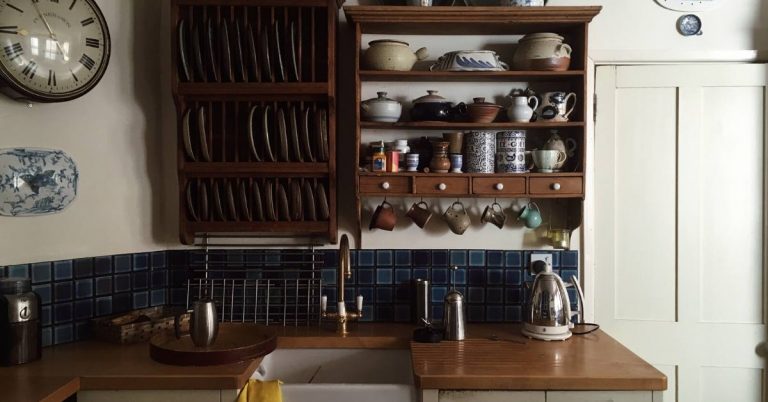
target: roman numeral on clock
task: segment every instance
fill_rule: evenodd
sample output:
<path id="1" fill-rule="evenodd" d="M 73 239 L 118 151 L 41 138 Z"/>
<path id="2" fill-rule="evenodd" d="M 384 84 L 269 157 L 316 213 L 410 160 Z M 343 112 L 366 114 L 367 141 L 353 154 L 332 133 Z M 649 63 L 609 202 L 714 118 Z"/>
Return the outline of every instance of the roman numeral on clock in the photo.
<path id="1" fill-rule="evenodd" d="M 99 39 L 90 38 L 86 38 L 86 46 L 95 48 L 99 48 L 100 47 L 100 43 Z"/>
<path id="2" fill-rule="evenodd" d="M 33 78 L 35 74 L 38 67 L 37 63 L 33 61 L 30 61 L 25 67 L 22 71 L 22 74 L 26 75 L 29 78 Z"/>
<path id="3" fill-rule="evenodd" d="M 13 5 L 14 4 L 7 3 L 7 6 L 21 13 L 24 13 L 24 11 L 18 7 Z"/>
<path id="4" fill-rule="evenodd" d="M 49 70 L 48 85 L 49 86 L 57 86 L 56 75 L 54 71 L 53 70 Z"/>
<path id="5" fill-rule="evenodd" d="M 4 52 L 11 62 L 12 61 L 24 54 L 24 52 L 21 44 L 19 43 L 15 43 L 15 44 L 8 46 L 4 47 Z"/>
<path id="6" fill-rule="evenodd" d="M 95 61 L 85 54 L 84 53 L 79 61 L 84 67 L 85 67 L 89 70 L 92 70 L 95 65 Z"/>
<path id="7" fill-rule="evenodd" d="M 69 5 L 69 10 L 72 10 L 74 7 L 77 1 L 78 0 L 73 0 L 70 6 Z"/>
<path id="8" fill-rule="evenodd" d="M 95 22 L 94 18 L 90 17 L 86 19 L 80 22 L 82 26 L 87 26 Z"/>
<path id="9" fill-rule="evenodd" d="M 11 34 L 18 34 L 18 26 L 0 26 L 0 33 Z"/>

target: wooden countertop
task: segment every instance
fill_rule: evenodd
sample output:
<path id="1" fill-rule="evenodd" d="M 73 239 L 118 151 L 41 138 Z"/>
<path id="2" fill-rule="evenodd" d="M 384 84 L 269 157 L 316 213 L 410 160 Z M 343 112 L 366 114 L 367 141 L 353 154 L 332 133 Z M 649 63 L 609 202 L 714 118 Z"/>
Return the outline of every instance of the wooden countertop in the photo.
<path id="1" fill-rule="evenodd" d="M 411 343 L 411 352 L 416 386 L 423 389 L 508 390 L 664 390 L 668 387 L 666 376 L 601 330 L 587 335 L 575 336 L 564 342 L 547 342 L 529 339 L 520 335 L 520 327 L 516 325 L 498 326 L 476 326 L 468 325 L 467 340 L 460 342 L 443 342 L 436 344 Z M 499 340 L 491 340 L 495 335 Z"/>
<path id="2" fill-rule="evenodd" d="M 411 344 L 410 339 L 414 328 L 411 324 L 364 323 L 350 325 L 351 334 L 346 337 L 337 336 L 331 324 L 320 327 L 270 327 L 278 336 L 278 348 L 343 348 L 412 349 L 416 385 L 422 388 L 459 389 L 600 389 L 609 390 L 632 389 L 666 389 L 666 377 L 610 337 L 601 332 L 563 342 L 549 343 L 529 340 L 520 336 L 518 326 L 497 324 L 468 325 L 468 340 L 461 342 L 443 342 L 439 344 Z M 218 366 L 200 367 L 185 367 L 160 364 L 150 359 L 147 343 L 122 346 L 98 341 L 87 341 L 45 348 L 41 360 L 16 367 L 0 368 L 0 387 L 3 391 L 2 398 L 18 402 L 33 401 L 55 402 L 63 400 L 81 390 L 198 389 L 240 389 L 259 366 L 258 360 Z M 500 341 L 486 340 L 493 335 L 500 337 Z"/>

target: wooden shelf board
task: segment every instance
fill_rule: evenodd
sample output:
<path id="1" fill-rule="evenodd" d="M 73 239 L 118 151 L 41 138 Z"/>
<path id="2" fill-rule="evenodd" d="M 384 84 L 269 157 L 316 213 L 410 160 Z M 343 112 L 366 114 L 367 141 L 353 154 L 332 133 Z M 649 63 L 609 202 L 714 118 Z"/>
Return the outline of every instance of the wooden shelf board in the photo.
<path id="1" fill-rule="evenodd" d="M 557 32 L 588 23 L 603 9 L 599 6 L 569 7 L 447 7 L 434 6 L 426 8 L 403 6 L 345 6 L 344 10 L 348 20 L 361 25 L 362 33 L 393 34 L 418 34 L 451 35 L 469 34 L 480 35 L 491 33 L 498 35 L 503 33 L 522 34 L 532 32 L 553 31 Z"/>
<path id="2" fill-rule="evenodd" d="M 320 96 L 328 96 L 330 92 L 328 83 L 298 83 L 292 82 L 290 83 L 178 83 L 178 95 L 183 96 L 225 96 L 229 97 L 236 96 L 270 95 L 291 95 L 291 99 L 298 99 L 298 97 L 304 97 L 308 99 Z"/>
<path id="3" fill-rule="evenodd" d="M 360 127 L 366 129 L 382 129 L 380 130 L 405 129 L 426 130 L 433 129 L 437 130 L 454 129 L 544 129 L 567 128 L 581 128 L 585 127 L 585 122 L 566 122 L 562 123 L 546 122 L 520 123 L 503 122 L 485 123 L 459 122 L 405 122 L 391 123 L 369 122 L 361 122 Z"/>
<path id="4" fill-rule="evenodd" d="M 459 177 L 482 178 L 534 178 L 577 177 L 584 177 L 584 173 L 580 172 L 539 173 L 535 172 L 514 174 L 510 173 L 490 173 L 486 174 L 482 173 L 432 173 L 410 172 L 387 173 L 379 172 L 358 172 L 359 176 L 364 177 Z"/>
<path id="5" fill-rule="evenodd" d="M 254 4 L 253 0 L 176 0 L 176 3 L 181 6 L 252 6 L 256 5 L 264 7 L 273 6 L 281 7 L 286 6 L 285 0 L 259 0 L 258 4 Z M 303 7 L 309 6 L 316 7 L 329 7 L 329 0 L 291 0 L 290 6 Z"/>
<path id="6" fill-rule="evenodd" d="M 210 232 L 225 233 L 238 233 L 242 232 L 257 233 L 277 233 L 293 235 L 313 235 L 328 234 L 330 222 L 324 221 L 276 222 L 220 222 L 216 221 L 206 222 L 188 222 L 186 224 L 188 231 L 194 233 L 206 233 Z"/>
<path id="7" fill-rule="evenodd" d="M 180 172 L 191 176 L 200 175 L 222 177 L 234 175 L 285 176 L 296 175 L 317 177 L 321 177 L 327 175 L 329 171 L 329 167 L 328 163 L 302 163 L 280 162 L 201 162 L 189 163 L 185 162 Z"/>
<path id="8" fill-rule="evenodd" d="M 585 70 L 553 71 L 510 71 L 488 72 L 422 71 L 389 71 L 361 70 L 360 75 L 361 81 L 463 81 L 471 82 L 480 81 L 558 81 L 572 80 L 574 77 L 581 78 L 585 78 Z"/>

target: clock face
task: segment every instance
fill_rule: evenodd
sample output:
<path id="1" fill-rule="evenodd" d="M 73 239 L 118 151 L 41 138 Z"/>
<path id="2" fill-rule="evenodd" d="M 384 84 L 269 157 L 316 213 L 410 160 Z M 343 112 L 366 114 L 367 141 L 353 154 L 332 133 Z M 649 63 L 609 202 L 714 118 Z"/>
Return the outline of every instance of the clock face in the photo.
<path id="1" fill-rule="evenodd" d="M 108 64 L 110 52 L 110 37 L 103 15 L 93 0 L 0 0 L 0 76 L 12 88 L 23 96 L 36 100 L 49 102 L 70 100 L 79 97 L 94 87 L 103 75 Z"/>

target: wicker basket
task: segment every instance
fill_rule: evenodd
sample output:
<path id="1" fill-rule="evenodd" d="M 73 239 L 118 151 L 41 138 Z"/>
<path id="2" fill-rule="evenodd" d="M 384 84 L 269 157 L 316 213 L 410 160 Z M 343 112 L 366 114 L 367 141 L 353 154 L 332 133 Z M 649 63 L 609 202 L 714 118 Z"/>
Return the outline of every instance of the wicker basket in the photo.
<path id="1" fill-rule="evenodd" d="M 137 310 L 126 313 L 91 320 L 91 333 L 95 338 L 115 343 L 126 344 L 148 341 L 154 335 L 160 332 L 173 331 L 174 323 L 174 316 L 183 310 L 166 306 L 160 306 Z M 180 321 L 181 329 L 187 331 L 189 322 L 189 314 L 182 314 Z"/>

